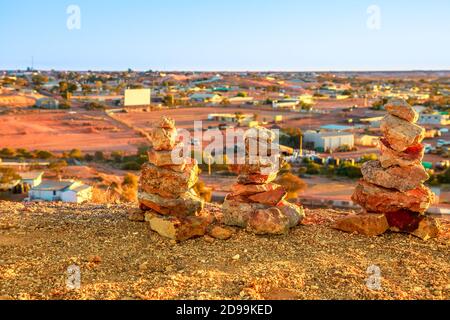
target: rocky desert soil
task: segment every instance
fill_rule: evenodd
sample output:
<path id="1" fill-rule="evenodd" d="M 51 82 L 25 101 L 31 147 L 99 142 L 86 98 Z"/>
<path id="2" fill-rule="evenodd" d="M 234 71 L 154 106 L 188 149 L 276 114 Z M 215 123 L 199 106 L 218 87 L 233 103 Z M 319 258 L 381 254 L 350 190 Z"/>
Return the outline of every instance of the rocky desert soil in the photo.
<path id="1" fill-rule="evenodd" d="M 389 233 L 379 237 L 370 238 L 358 235 L 343 233 L 330 228 L 333 220 L 348 213 L 329 210 L 308 210 L 304 225 L 297 227 L 287 235 L 274 237 L 256 236 L 238 229 L 230 240 L 222 241 L 206 237 L 180 243 L 165 239 L 152 232 L 146 224 L 128 221 L 127 214 L 132 205 L 85 205 L 0 202 L 0 299 L 239 299 L 450 299 L 450 253 L 449 220 L 441 220 L 446 232 L 438 239 L 425 242 L 409 235 Z M 81 273 L 81 287 L 77 290 L 70 290 L 66 284 L 69 266 L 79 266 Z M 367 282 L 373 274 L 372 266 L 378 267 L 381 274 L 381 288 L 377 290 L 368 289 Z M 219 210 L 211 205 L 208 210 Z"/>

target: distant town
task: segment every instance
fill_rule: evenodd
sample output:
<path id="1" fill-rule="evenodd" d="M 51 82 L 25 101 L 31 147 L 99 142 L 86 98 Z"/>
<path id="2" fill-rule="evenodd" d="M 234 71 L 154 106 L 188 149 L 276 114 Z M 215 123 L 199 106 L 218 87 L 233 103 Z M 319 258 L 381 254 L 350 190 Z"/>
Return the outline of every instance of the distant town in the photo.
<path id="1" fill-rule="evenodd" d="M 377 158 L 380 134 L 380 122 L 385 114 L 384 106 L 390 98 L 406 99 L 420 115 L 419 124 L 426 128 L 424 167 L 428 170 L 431 177 L 428 182 L 437 196 L 437 201 L 430 209 L 430 213 L 450 214 L 450 115 L 450 71 L 372 72 L 182 72 L 137 71 L 107 72 L 40 71 L 30 69 L 20 71 L 0 71 L 0 199 L 16 201 L 111 202 L 135 201 L 140 167 L 147 161 L 148 131 L 164 115 L 175 119 L 178 128 L 194 131 L 194 121 L 202 121 L 205 129 L 251 128 L 258 126 L 280 130 L 279 139 L 285 161 L 279 183 L 286 185 L 292 199 L 296 198 L 307 207 L 355 208 L 350 199 L 355 181 L 361 177 L 361 163 Z M 236 178 L 231 167 L 226 164 L 201 164 L 201 181 L 196 188 L 208 201 L 221 202 Z M 204 145 L 192 138 L 192 145 Z"/>

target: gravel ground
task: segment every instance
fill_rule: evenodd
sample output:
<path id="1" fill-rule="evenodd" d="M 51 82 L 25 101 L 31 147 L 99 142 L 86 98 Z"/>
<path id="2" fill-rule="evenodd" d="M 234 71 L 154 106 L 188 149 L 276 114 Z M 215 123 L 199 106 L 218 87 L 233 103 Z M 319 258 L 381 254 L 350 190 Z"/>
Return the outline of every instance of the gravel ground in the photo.
<path id="1" fill-rule="evenodd" d="M 382 299 L 450 299 L 450 239 L 448 231 L 440 239 L 425 242 L 408 235 L 392 233 L 373 238 L 343 233 L 328 227 L 334 219 L 346 213 L 329 210 L 308 210 L 305 224 L 293 230 L 289 235 L 276 237 L 255 236 L 239 229 L 230 240 L 224 241 L 201 238 L 177 244 L 150 231 L 146 224 L 127 221 L 127 211 L 132 207 L 125 205 L 110 205 L 28 204 L 0 202 L 0 299 Z M 81 271 L 81 287 L 77 290 L 69 290 L 66 285 L 67 267 L 77 265 Z M 381 268 L 381 290 L 372 290 L 367 287 L 368 268 L 373 265 Z M 449 220 L 443 220 L 444 228 L 448 230 Z"/>

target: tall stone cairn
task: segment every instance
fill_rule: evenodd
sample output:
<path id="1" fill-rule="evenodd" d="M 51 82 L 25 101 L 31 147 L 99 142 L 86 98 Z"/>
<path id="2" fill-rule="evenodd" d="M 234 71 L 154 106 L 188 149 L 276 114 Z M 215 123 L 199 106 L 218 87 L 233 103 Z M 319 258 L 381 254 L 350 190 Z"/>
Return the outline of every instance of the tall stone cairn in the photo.
<path id="1" fill-rule="evenodd" d="M 193 189 L 198 180 L 199 169 L 196 161 L 190 159 L 193 163 L 181 157 L 173 157 L 177 150 L 183 151 L 182 145 L 178 144 L 175 123 L 172 119 L 163 117 L 159 124 L 151 131 L 150 136 L 153 146 L 148 152 L 149 162 L 143 165 L 140 179 L 138 197 L 140 209 L 129 216 L 131 220 L 144 220 L 150 224 L 150 228 L 163 236 L 174 240 L 181 241 L 194 237 L 203 236 L 210 222 L 209 216 L 202 216 L 204 202 Z"/>
<path id="2" fill-rule="evenodd" d="M 352 197 L 353 201 L 363 207 L 367 213 L 345 218 L 337 222 L 335 228 L 349 232 L 357 232 L 367 235 L 379 235 L 387 231 L 410 233 L 425 240 L 439 236 L 439 225 L 435 219 L 426 215 L 427 210 L 434 201 L 434 194 L 423 184 L 430 178 L 422 164 L 424 153 L 424 147 L 421 143 L 425 136 L 425 129 L 415 124 L 420 116 L 408 103 L 400 99 L 392 99 L 385 107 L 388 113 L 382 121 L 381 128 L 383 136 L 380 140 L 381 154 L 378 161 L 368 161 L 362 167 L 363 179 L 360 180 Z"/>
<path id="3" fill-rule="evenodd" d="M 244 228 L 256 234 L 284 234 L 288 232 L 290 228 L 297 226 L 304 217 L 304 212 L 302 207 L 291 203 L 285 200 L 287 193 L 282 186 L 272 183 L 277 177 L 279 167 L 279 163 L 274 163 L 280 159 L 272 160 L 269 154 L 262 158 L 261 149 L 266 150 L 266 146 L 274 141 L 275 137 L 274 132 L 261 127 L 250 129 L 250 134 L 246 135 L 245 139 L 245 164 L 239 165 L 239 173 L 238 182 L 232 186 L 232 193 L 227 195 L 222 208 L 223 212 L 223 221 L 226 225 Z"/>

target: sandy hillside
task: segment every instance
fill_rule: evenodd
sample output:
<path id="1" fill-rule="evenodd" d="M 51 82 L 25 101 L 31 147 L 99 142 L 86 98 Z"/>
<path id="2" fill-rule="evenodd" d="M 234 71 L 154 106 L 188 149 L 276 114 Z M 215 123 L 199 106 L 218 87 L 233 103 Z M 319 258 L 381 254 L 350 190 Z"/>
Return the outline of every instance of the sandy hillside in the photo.
<path id="1" fill-rule="evenodd" d="M 0 298 L 5 299 L 450 299 L 450 284 L 448 276 L 450 269 L 449 241 L 448 234 L 440 239 L 426 242 L 403 234 L 387 234 L 381 237 L 371 238 L 343 233 L 327 228 L 331 221 L 343 213 L 321 210 L 309 211 L 305 225 L 297 228 L 288 235 L 277 237 L 260 237 L 239 230 L 230 240 L 209 242 L 202 238 L 178 244 L 165 239 L 150 231 L 146 224 L 127 221 L 127 206 L 48 204 L 26 204 L 0 202 Z M 81 271 L 81 289 L 72 292 L 65 288 L 67 268 L 72 265 L 79 266 Z M 381 269 L 381 290 L 374 291 L 367 288 L 368 268 L 374 265 Z"/>

